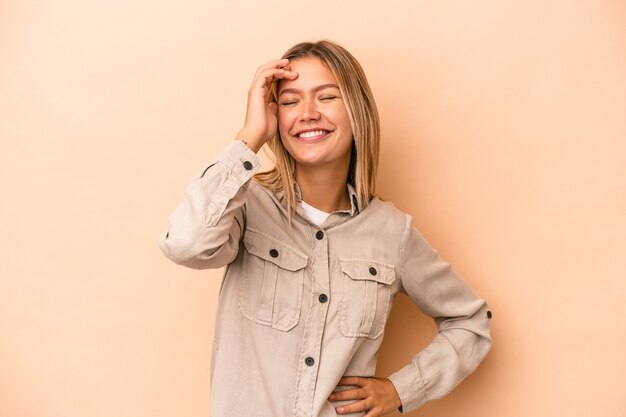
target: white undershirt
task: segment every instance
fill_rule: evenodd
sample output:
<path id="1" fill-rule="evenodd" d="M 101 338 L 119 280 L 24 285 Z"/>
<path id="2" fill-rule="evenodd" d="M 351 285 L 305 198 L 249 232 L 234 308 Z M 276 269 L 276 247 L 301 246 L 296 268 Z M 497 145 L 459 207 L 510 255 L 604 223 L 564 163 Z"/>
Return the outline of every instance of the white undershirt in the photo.
<path id="1" fill-rule="evenodd" d="M 326 212 L 320 210 L 310 205 L 303 201 L 301 201 L 301 205 L 304 212 L 307 217 L 314 223 L 318 226 L 321 227 L 321 226 L 330 214 Z"/>

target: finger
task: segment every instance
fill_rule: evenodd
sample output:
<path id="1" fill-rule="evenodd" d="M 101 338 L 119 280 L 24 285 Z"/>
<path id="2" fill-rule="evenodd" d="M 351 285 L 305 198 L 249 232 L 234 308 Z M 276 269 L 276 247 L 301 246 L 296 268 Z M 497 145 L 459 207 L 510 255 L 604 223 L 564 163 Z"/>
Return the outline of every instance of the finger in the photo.
<path id="1" fill-rule="evenodd" d="M 379 417 L 383 415 L 383 411 L 378 408 L 373 408 L 369 410 L 368 409 L 367 414 L 363 417 Z"/>
<path id="2" fill-rule="evenodd" d="M 268 70 L 269 74 L 265 74 L 266 82 L 267 83 L 280 79 L 295 79 L 298 75 L 298 73 L 280 68 L 278 69 L 272 69 Z M 268 75 L 272 75 L 269 78 Z"/>
<path id="3" fill-rule="evenodd" d="M 289 60 L 285 58 L 283 59 L 271 60 L 262 65 L 258 67 L 257 71 L 260 72 L 266 69 L 273 68 L 280 68 L 285 66 L 289 64 Z"/>
<path id="4" fill-rule="evenodd" d="M 359 388 L 360 389 L 352 389 L 332 392 L 328 399 L 331 401 L 354 400 L 359 400 L 367 398 L 367 394 L 364 390 Z"/>
<path id="5" fill-rule="evenodd" d="M 294 79 L 297 77 L 297 73 L 290 71 L 286 71 L 280 68 L 271 68 L 263 71 L 259 75 L 255 80 L 252 88 L 255 89 L 266 87 L 275 80 L 286 78 L 287 79 Z"/>
<path id="6" fill-rule="evenodd" d="M 255 73 L 255 78 L 257 78 L 260 73 L 268 69 L 271 69 L 282 68 L 288 65 L 290 60 L 286 59 L 279 59 L 277 60 L 273 60 L 266 63 L 258 67 Z"/>
<path id="7" fill-rule="evenodd" d="M 363 386 L 367 383 L 368 379 L 366 378 L 359 377 L 355 376 L 352 376 L 348 377 L 344 377 L 339 380 L 338 386 L 348 385 L 357 386 Z"/>
<path id="8" fill-rule="evenodd" d="M 346 405 L 340 406 L 335 409 L 338 414 L 345 414 L 354 413 L 367 410 L 369 409 L 369 402 L 366 400 L 362 400 L 360 401 L 354 402 Z"/>

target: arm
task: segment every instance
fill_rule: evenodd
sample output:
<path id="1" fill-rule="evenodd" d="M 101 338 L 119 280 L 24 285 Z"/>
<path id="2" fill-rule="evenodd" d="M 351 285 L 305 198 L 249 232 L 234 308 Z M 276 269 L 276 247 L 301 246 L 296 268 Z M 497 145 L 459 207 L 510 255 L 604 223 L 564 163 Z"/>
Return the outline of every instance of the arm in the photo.
<path id="1" fill-rule="evenodd" d="M 261 165 L 258 157 L 240 141 L 233 141 L 214 163 L 195 175 L 187 186 L 181 202 L 170 216 L 168 229 L 160 237 L 158 243 L 165 256 L 176 263 L 196 269 L 217 268 L 226 265 L 236 257 L 245 219 L 246 188 L 251 178 Z"/>
<path id="2" fill-rule="evenodd" d="M 476 369 L 491 348 L 490 327 L 491 314 L 485 301 L 475 295 L 471 289 L 451 267 L 449 263 L 443 260 L 415 228 L 411 227 L 410 215 L 407 219 L 406 231 L 402 246 L 402 259 L 400 273 L 403 290 L 422 311 L 433 318 L 437 326 L 437 332 L 431 343 L 424 349 L 413 357 L 410 363 L 389 377 L 400 397 L 402 403 L 401 412 L 412 411 L 427 402 L 445 396 L 462 380 Z"/>
<path id="3" fill-rule="evenodd" d="M 277 125 L 277 104 L 269 102 L 269 92 L 272 83 L 280 79 L 296 79 L 297 73 L 288 70 L 288 59 L 270 61 L 258 68 L 249 91 L 245 123 L 237 137 L 246 140 L 247 145 L 240 141 L 236 141 L 229 145 L 212 165 L 195 175 L 185 190 L 182 201 L 169 218 L 169 229 L 161 235 L 158 244 L 164 254 L 174 262 L 196 269 L 217 268 L 232 262 L 237 255 L 240 239 L 244 229 L 246 192 L 247 185 L 261 165 L 256 154 L 263 144 L 276 135 Z"/>
<path id="4" fill-rule="evenodd" d="M 396 270 L 401 283 L 401 288 L 421 310 L 435 320 L 438 330 L 433 340 L 427 347 L 412 358 L 411 362 L 388 378 L 345 377 L 339 381 L 339 385 L 353 385 L 354 389 L 334 391 L 329 398 L 330 401 L 356 400 L 355 402 L 336 408 L 337 414 L 346 414 L 367 410 L 366 417 L 380 416 L 398 409 L 404 413 L 413 411 L 428 401 L 442 397 L 451 391 L 458 383 L 475 369 L 490 349 L 491 341 L 489 332 L 491 315 L 484 300 L 478 298 L 468 286 L 437 253 L 421 235 L 417 229 L 411 227 L 411 219 L 408 215 L 401 247 L 401 260 Z"/>

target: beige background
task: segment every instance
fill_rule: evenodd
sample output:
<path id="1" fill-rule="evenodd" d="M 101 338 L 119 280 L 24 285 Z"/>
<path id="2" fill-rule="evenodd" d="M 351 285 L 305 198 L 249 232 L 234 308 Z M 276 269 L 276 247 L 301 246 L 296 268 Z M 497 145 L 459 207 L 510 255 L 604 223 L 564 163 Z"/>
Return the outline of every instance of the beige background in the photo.
<path id="1" fill-rule="evenodd" d="M 247 88 L 257 65 L 277 57 L 295 41 L 331 38 L 345 45 L 363 63 L 378 101 L 384 128 L 379 193 L 413 216 L 425 236 L 489 303 L 493 311 L 493 350 L 480 368 L 445 399 L 428 404 L 411 416 L 520 417 L 623 417 L 626 413 L 626 79 L 626 3 L 618 0 L 416 1 L 275 1 L 60 0 L 53 2 L 2 0 L 0 8 L 0 417 L 207 417 L 210 340 L 221 271 L 191 271 L 172 264 L 161 255 L 155 243 L 191 175 L 210 161 L 242 126 Z M 380 359 L 381 377 L 397 369 L 432 337 L 433 325 L 404 298 L 394 308 Z"/>

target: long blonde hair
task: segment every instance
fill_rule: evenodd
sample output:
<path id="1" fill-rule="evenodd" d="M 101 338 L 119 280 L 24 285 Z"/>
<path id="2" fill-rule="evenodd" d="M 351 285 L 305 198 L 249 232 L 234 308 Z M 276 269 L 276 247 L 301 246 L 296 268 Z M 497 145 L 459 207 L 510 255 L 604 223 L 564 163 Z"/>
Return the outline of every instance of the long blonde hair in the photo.
<path id="1" fill-rule="evenodd" d="M 282 57 L 291 61 L 307 57 L 317 57 L 328 66 L 338 83 L 349 117 L 354 138 L 347 182 L 355 187 L 358 208 L 363 209 L 375 195 L 375 184 L 378 165 L 380 134 L 380 126 L 379 117 L 375 101 L 364 72 L 357 60 L 342 46 L 327 40 L 316 42 L 302 42 L 291 47 Z M 294 182 L 295 161 L 282 143 L 278 129 L 277 135 L 266 143 L 273 154 L 274 167 L 268 171 L 256 174 L 254 178 L 257 182 L 274 192 L 283 191 L 286 198 L 290 224 L 296 204 Z M 270 100 L 276 102 L 277 82 L 272 87 Z"/>

